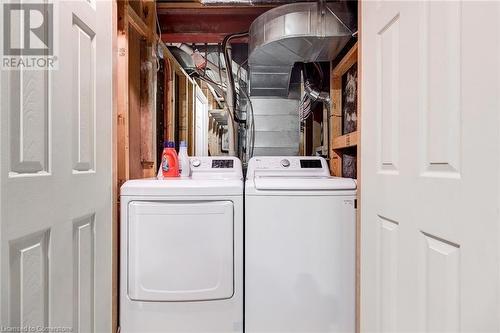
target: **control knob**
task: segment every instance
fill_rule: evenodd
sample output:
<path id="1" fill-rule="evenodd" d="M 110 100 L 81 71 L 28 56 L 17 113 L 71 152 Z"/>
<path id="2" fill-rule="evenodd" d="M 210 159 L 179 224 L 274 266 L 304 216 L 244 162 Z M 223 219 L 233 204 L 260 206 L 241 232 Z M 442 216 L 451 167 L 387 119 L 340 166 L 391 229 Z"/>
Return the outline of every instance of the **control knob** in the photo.
<path id="1" fill-rule="evenodd" d="M 286 167 L 286 168 L 290 166 L 290 161 L 288 159 L 284 159 L 280 161 L 281 165 L 281 166 Z"/>

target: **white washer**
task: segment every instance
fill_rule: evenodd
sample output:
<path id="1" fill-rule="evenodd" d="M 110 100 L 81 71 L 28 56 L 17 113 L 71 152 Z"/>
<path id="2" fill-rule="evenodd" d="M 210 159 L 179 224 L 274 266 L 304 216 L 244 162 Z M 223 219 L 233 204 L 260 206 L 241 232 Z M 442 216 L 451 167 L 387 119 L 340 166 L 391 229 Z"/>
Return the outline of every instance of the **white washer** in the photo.
<path id="1" fill-rule="evenodd" d="M 258 157 L 250 159 L 245 186 L 245 333 L 264 332 L 355 332 L 355 214 L 356 182 L 351 179 L 330 177 L 326 161 L 320 157 Z"/>
<path id="2" fill-rule="evenodd" d="M 192 177 L 164 180 L 148 179 L 127 181 L 121 189 L 120 323 L 121 333 L 138 332 L 243 332 L 243 182 L 241 162 L 237 158 L 227 157 L 191 157 L 190 161 L 192 166 Z"/>

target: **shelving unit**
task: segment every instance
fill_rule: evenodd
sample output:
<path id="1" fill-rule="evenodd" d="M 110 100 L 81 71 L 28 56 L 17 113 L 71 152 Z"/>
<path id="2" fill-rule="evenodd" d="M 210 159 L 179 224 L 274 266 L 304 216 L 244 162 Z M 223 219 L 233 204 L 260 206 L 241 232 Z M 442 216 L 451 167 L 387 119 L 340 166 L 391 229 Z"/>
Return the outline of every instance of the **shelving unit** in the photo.
<path id="1" fill-rule="evenodd" d="M 349 152 L 352 156 L 352 151 L 357 149 L 359 139 L 358 126 L 355 131 L 345 134 L 343 132 L 343 123 L 344 119 L 342 102 L 343 100 L 343 79 L 346 74 L 358 61 L 358 44 L 356 43 L 347 53 L 337 65 L 331 70 L 330 95 L 332 98 L 330 120 L 330 170 L 332 175 L 340 177 L 344 176 L 343 171 L 343 163 L 344 155 Z M 356 103 L 356 119 L 359 119 L 359 103 Z M 358 87 L 356 87 L 356 102 L 358 97 L 357 95 Z"/>

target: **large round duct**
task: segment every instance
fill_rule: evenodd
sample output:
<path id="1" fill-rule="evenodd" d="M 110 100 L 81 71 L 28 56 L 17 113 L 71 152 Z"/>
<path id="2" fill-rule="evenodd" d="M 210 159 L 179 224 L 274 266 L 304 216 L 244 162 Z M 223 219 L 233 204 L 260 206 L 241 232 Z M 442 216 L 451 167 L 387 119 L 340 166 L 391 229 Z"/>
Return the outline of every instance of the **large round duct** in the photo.
<path id="1" fill-rule="evenodd" d="M 339 53 L 353 35 L 354 20 L 345 3 L 337 3 L 308 2 L 290 4 L 274 8 L 266 12 L 257 18 L 250 27 L 249 42 L 250 87 L 252 96 L 274 96 L 287 97 L 291 72 L 295 62 L 316 62 L 333 60 Z"/>

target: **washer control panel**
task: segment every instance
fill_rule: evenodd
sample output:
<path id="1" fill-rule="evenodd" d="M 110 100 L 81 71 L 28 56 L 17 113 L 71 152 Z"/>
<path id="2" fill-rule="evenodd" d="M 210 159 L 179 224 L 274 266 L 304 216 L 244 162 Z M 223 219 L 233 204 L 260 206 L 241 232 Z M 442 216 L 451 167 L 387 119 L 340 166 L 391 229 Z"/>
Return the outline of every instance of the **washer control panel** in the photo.
<path id="1" fill-rule="evenodd" d="M 288 159 L 284 159 L 280 161 L 281 165 L 281 166 L 285 167 L 289 167 L 290 165 L 290 161 Z"/>
<path id="2" fill-rule="evenodd" d="M 321 160 L 315 159 L 300 159 L 300 167 L 304 169 L 321 169 L 322 167 L 322 165 Z"/>
<path id="3" fill-rule="evenodd" d="M 328 164 L 324 158 L 315 156 L 308 157 L 306 156 L 270 156 L 268 157 L 255 157 L 251 159 L 248 165 L 248 174 L 252 174 L 257 171 L 260 174 L 270 174 L 282 176 L 293 175 L 325 176 L 330 176 Z"/>
<path id="4" fill-rule="evenodd" d="M 280 158 L 262 157 L 257 157 L 253 159 L 254 168 L 259 169 L 297 169 L 295 170 L 304 169 L 321 169 L 327 166 L 326 161 L 324 164 L 322 158 L 312 157 L 311 158 L 305 157 L 284 157 Z M 215 160 L 212 162 L 214 163 L 213 167 L 218 167 L 215 166 L 217 161 Z"/>

